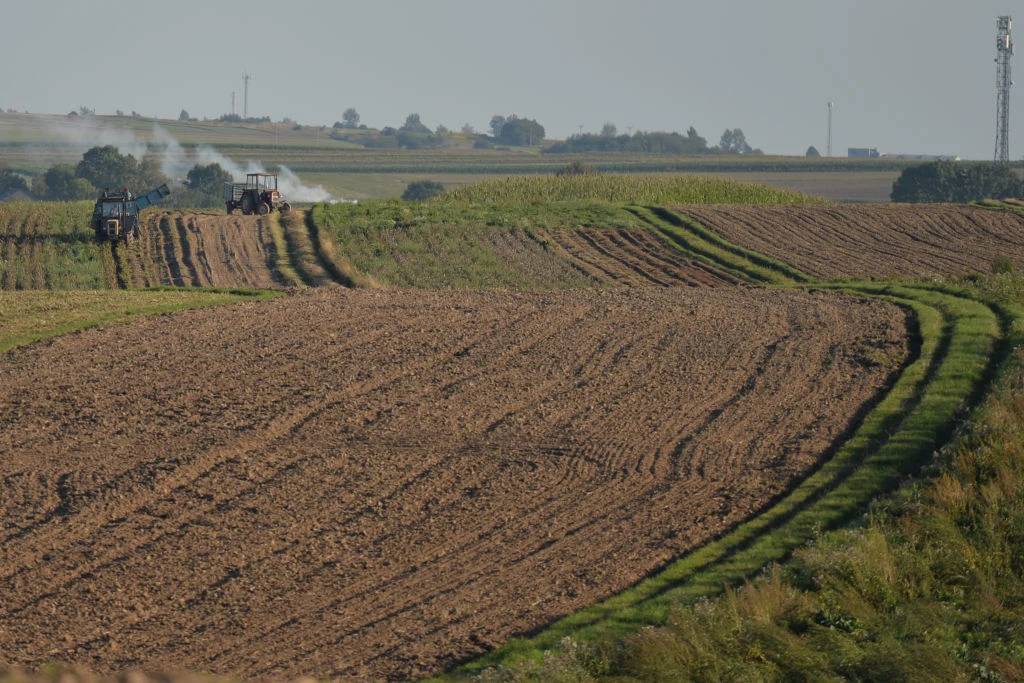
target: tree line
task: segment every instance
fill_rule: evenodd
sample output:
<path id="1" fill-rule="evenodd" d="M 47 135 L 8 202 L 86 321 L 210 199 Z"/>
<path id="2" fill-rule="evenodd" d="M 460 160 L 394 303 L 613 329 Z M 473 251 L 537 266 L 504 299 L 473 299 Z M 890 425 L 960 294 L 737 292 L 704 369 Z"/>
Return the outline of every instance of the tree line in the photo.
<path id="1" fill-rule="evenodd" d="M 70 201 L 96 199 L 105 190 L 120 191 L 126 188 L 138 194 L 171 181 L 162 171 L 157 155 L 148 154 L 140 161 L 130 154 L 121 154 L 115 146 L 95 146 L 86 152 L 77 164 L 56 164 L 27 182 L 23 177 L 8 170 L 0 170 L 0 193 L 12 188 L 28 192 L 36 199 L 54 201 Z M 223 185 L 233 180 L 232 176 L 217 163 L 206 165 L 197 164 L 188 172 L 182 188 L 175 192 L 165 204 L 169 206 L 190 207 L 218 206 L 223 203 Z"/>

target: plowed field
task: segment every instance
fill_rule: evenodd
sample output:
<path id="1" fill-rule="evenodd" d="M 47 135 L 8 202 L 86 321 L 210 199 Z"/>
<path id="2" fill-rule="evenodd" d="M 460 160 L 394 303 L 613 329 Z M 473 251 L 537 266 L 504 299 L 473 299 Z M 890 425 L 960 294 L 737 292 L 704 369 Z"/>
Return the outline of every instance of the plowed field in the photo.
<path id="1" fill-rule="evenodd" d="M 158 211 L 142 212 L 142 238 L 131 245 L 119 244 L 114 247 L 122 263 L 125 285 L 131 287 L 146 287 L 158 285 L 266 288 L 280 287 L 273 271 L 274 248 L 267 217 Z"/>
<path id="2" fill-rule="evenodd" d="M 1024 267 L 1024 216 L 1014 212 L 998 211 L 962 205 L 893 205 L 859 206 L 689 206 L 676 208 L 677 213 L 689 217 L 731 242 L 788 263 L 808 274 L 822 278 L 963 275 L 973 272 L 990 273 L 997 259 L 1006 259 Z"/>
<path id="3" fill-rule="evenodd" d="M 672 247 L 654 231 L 581 229 L 552 231 L 548 235 L 574 266 L 597 282 L 621 286 L 712 286 L 739 283 L 728 273 L 686 257 Z"/>
<path id="4" fill-rule="evenodd" d="M 321 290 L 267 302 L 193 311 L 66 336 L 5 355 L 0 410 L 0 654 L 11 663 L 28 666 L 54 660 L 82 663 L 97 671 L 194 669 L 270 680 L 293 676 L 409 678 L 431 673 L 627 587 L 657 567 L 752 515 L 816 464 L 882 388 L 906 353 L 906 320 L 898 307 L 836 295 L 723 288 L 645 289 L 625 293 L 598 291 L 546 294 Z"/>

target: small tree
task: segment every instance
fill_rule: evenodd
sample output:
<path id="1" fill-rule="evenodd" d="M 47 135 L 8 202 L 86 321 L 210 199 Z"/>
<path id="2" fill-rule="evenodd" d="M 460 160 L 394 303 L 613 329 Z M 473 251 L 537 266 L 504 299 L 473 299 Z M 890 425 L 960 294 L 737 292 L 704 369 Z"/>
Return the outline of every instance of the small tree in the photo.
<path id="1" fill-rule="evenodd" d="M 93 147 L 84 154 L 82 159 L 75 168 L 75 175 L 88 181 L 96 188 L 103 188 L 120 189 L 124 187 L 135 187 L 139 178 L 139 164 L 133 155 L 121 155 L 114 146 L 108 145 L 100 147 Z"/>
<path id="2" fill-rule="evenodd" d="M 188 112 L 183 108 L 180 113 L 178 119 L 180 121 L 188 121 L 190 120 L 190 116 Z"/>
<path id="3" fill-rule="evenodd" d="M 506 117 L 499 115 L 493 115 L 489 123 L 489 126 L 492 132 L 493 137 L 497 138 L 501 136 L 502 130 L 507 122 Z"/>
<path id="4" fill-rule="evenodd" d="M 17 190 L 28 191 L 28 185 L 23 177 L 7 169 L 0 169 L 0 193 L 6 192 L 12 190 Z"/>
<path id="5" fill-rule="evenodd" d="M 821 156 L 818 150 L 812 145 L 807 149 L 806 153 L 806 157 L 819 157 Z"/>
<path id="6" fill-rule="evenodd" d="M 738 128 L 733 130 L 726 129 L 723 134 L 720 141 L 720 147 L 722 151 L 743 154 L 748 154 L 753 151 L 747 142 L 744 134 L 742 130 Z"/>
<path id="7" fill-rule="evenodd" d="M 501 130 L 500 141 L 508 145 L 523 146 L 530 146 L 539 144 L 545 138 L 545 129 L 535 120 L 515 118 L 509 118 Z"/>
<path id="8" fill-rule="evenodd" d="M 444 192 L 444 186 L 439 182 L 428 180 L 410 182 L 401 198 L 406 201 L 422 201 L 428 199 Z"/>
<path id="9" fill-rule="evenodd" d="M 225 183 L 231 183 L 232 175 L 215 162 L 208 165 L 195 165 L 187 174 L 186 184 L 192 189 L 205 194 L 213 195 L 219 200 Z"/>
<path id="10" fill-rule="evenodd" d="M 602 127 L 600 135 L 607 138 L 613 138 L 617 136 L 617 127 L 613 123 L 607 122 Z"/>
<path id="11" fill-rule="evenodd" d="M 465 134 L 471 134 L 471 135 L 476 133 L 475 128 L 471 124 L 467 122 L 463 126 L 460 131 Z"/>
<path id="12" fill-rule="evenodd" d="M 584 163 L 582 161 L 576 160 L 556 171 L 556 176 L 577 175 L 596 175 L 601 173 L 594 167 Z"/>
<path id="13" fill-rule="evenodd" d="M 412 113 L 407 117 L 405 122 L 401 128 L 401 130 L 409 132 L 429 134 L 432 132 L 422 122 L 418 113 Z"/>
<path id="14" fill-rule="evenodd" d="M 76 176 L 76 168 L 68 164 L 59 164 L 50 168 L 43 174 L 34 178 L 32 185 L 32 192 L 38 198 L 51 200 L 70 201 L 96 198 L 98 191 L 89 181 Z"/>
<path id="15" fill-rule="evenodd" d="M 345 128 L 358 128 L 360 121 L 360 115 L 354 107 L 349 107 L 343 112 L 342 121 Z"/>

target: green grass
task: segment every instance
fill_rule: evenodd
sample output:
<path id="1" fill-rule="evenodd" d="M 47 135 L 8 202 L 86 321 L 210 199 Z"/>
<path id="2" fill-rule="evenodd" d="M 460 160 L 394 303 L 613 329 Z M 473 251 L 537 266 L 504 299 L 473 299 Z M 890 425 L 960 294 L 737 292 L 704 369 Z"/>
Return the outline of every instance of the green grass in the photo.
<path id="1" fill-rule="evenodd" d="M 56 336 L 104 324 L 126 320 L 132 316 L 167 313 L 180 310 L 274 297 L 280 293 L 265 291 L 200 289 L 179 289 L 84 291 L 53 292 L 49 291 L 0 292 L 0 352 Z"/>
<path id="2" fill-rule="evenodd" d="M 559 289 L 592 286 L 592 282 L 578 273 L 535 237 L 540 232 L 576 226 L 645 229 L 640 221 L 615 205 L 576 203 L 543 206 L 473 205 L 462 202 L 436 202 L 414 203 L 393 201 L 315 206 L 311 218 L 319 236 L 329 236 L 337 265 L 343 255 L 349 279 L 363 278 L 383 287 Z"/>

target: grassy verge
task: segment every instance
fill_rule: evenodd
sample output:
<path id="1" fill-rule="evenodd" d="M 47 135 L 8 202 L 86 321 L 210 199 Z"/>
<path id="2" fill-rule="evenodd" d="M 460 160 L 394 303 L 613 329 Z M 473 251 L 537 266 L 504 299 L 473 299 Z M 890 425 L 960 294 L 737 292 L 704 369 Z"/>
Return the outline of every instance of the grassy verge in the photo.
<path id="1" fill-rule="evenodd" d="M 52 292 L 44 291 L 10 292 L 0 291 L 0 352 L 59 335 L 126 319 L 136 315 L 158 314 L 193 308 L 274 297 L 280 293 L 264 291 L 203 289 L 150 289 L 135 290 Z"/>

